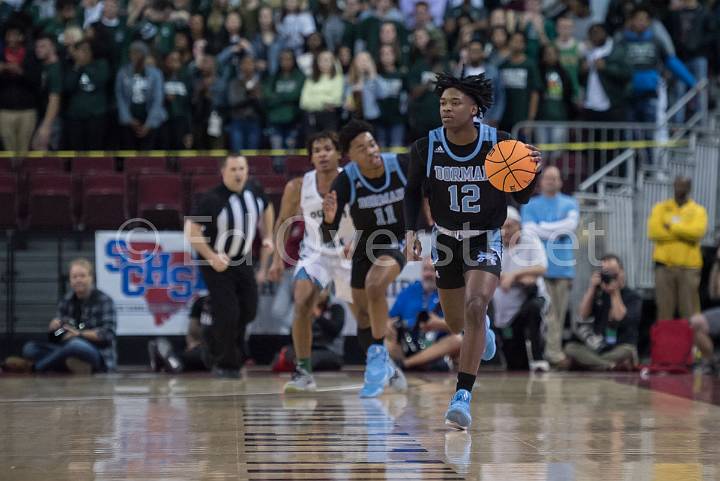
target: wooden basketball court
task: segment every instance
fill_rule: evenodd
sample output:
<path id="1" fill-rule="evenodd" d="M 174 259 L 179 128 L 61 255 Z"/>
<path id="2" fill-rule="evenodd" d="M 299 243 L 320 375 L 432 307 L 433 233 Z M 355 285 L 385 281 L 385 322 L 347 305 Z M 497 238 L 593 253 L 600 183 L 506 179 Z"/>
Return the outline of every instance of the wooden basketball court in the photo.
<path id="1" fill-rule="evenodd" d="M 534 376 L 491 373 L 480 376 L 474 392 L 472 429 L 467 433 L 450 430 L 443 423 L 443 414 L 454 386 L 453 375 L 409 375 L 410 389 L 406 395 L 388 393 L 379 399 L 361 400 L 357 396 L 362 374 L 355 372 L 317 375 L 320 391 L 314 396 L 286 396 L 280 393 L 285 377 L 254 371 L 246 382 L 218 380 L 206 375 L 172 377 L 147 373 L 89 377 L 0 377 L 0 480 L 28 480 L 258 480 L 391 480 L 572 481 L 579 480 L 684 481 L 720 479 L 720 417 L 718 381 L 708 377 L 678 376 L 639 381 L 638 375 L 617 376 L 560 374 Z"/>

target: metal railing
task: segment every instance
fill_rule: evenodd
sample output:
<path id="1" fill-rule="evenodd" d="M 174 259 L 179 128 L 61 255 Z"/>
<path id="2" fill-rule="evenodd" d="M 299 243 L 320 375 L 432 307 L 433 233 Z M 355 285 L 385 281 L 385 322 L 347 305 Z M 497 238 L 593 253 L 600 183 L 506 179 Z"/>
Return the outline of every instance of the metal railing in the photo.
<path id="1" fill-rule="evenodd" d="M 674 148 L 692 147 L 692 132 L 708 120 L 707 104 L 701 100 L 708 97 L 700 95 L 709 89 L 708 79 L 702 79 L 661 116 L 657 123 L 610 122 L 571 122 L 527 121 L 516 124 L 511 133 L 517 138 L 522 132 L 526 141 L 540 146 L 549 161 L 560 168 L 566 183 L 574 191 L 604 191 L 606 185 L 597 185 L 602 180 L 604 184 L 615 186 L 634 186 L 639 169 L 646 169 L 649 163 L 656 169 L 665 169 L 669 151 Z M 701 99 L 699 108 L 685 123 L 677 124 L 669 122 L 678 112 L 697 98 Z M 644 154 L 645 163 L 638 165 L 638 152 Z"/>

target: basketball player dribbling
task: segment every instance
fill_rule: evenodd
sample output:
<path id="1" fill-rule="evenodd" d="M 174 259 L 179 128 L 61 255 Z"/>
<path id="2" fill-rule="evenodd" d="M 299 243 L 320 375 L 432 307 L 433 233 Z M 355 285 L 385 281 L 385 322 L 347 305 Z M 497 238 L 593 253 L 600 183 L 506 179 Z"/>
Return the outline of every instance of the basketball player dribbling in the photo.
<path id="1" fill-rule="evenodd" d="M 498 284 L 501 270 L 502 245 L 500 228 L 505 221 L 509 195 L 518 203 L 527 203 L 534 190 L 536 179 L 523 190 L 508 195 L 490 185 L 485 174 L 484 161 L 491 148 L 500 141 L 510 139 L 510 135 L 475 120 L 492 105 L 492 83 L 482 74 L 461 79 L 445 74 L 439 74 L 435 91 L 440 97 L 440 113 L 443 126 L 429 132 L 428 137 L 417 140 L 411 147 L 405 198 L 406 256 L 408 260 L 419 260 L 421 247 L 414 231 L 424 191 L 428 195 L 431 214 L 435 222 L 432 234 L 432 257 L 436 272 L 439 295 L 446 322 L 453 333 L 464 332 L 460 356 L 456 389 L 445 416 L 446 424 L 466 430 L 472 422 L 470 408 L 471 394 L 481 360 L 491 360 L 495 353 L 495 339 L 485 312 Z M 528 145 L 538 173 L 542 155 L 533 147 Z"/>

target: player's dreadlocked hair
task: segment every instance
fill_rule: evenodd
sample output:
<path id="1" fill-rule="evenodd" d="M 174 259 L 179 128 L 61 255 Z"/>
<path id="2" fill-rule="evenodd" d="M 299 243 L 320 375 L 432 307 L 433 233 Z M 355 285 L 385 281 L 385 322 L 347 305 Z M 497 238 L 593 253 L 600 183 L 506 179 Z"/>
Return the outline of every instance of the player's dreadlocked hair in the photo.
<path id="1" fill-rule="evenodd" d="M 490 108 L 493 102 L 492 87 L 492 82 L 483 74 L 469 76 L 462 78 L 458 78 L 446 73 L 441 73 L 437 75 L 435 92 L 438 96 L 442 95 L 444 91 L 450 88 L 454 88 L 466 94 L 474 100 L 483 114 Z"/>

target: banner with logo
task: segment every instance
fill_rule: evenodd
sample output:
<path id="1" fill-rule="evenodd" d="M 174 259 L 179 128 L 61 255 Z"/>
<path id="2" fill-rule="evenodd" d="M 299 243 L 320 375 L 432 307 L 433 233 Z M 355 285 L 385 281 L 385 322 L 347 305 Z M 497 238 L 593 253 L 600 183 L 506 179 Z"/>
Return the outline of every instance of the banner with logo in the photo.
<path id="1" fill-rule="evenodd" d="M 151 231 L 145 232 L 97 231 L 95 242 L 96 279 L 97 287 L 113 299 L 117 312 L 117 334 L 150 336 L 161 335 L 184 335 L 187 330 L 189 312 L 193 302 L 200 295 L 207 292 L 198 268 L 192 260 L 188 245 L 182 232 Z M 290 334 L 292 320 L 292 268 L 289 268 L 280 283 L 261 285 L 257 318 L 248 328 L 248 334 Z M 420 263 L 409 263 L 388 290 L 388 302 L 391 307 L 399 292 L 420 277 Z M 343 334 L 356 335 L 356 321 L 347 309 L 347 315 Z M 428 237 L 422 237 L 424 251 L 428 252 L 429 246 Z"/>
<path id="2" fill-rule="evenodd" d="M 117 335 L 178 335 L 186 333 L 189 309 L 200 291 L 206 288 L 197 267 L 192 264 L 190 255 L 186 250 L 183 232 L 144 232 L 100 231 L 96 233 L 95 246 L 97 278 L 97 287 L 114 299 L 118 320 Z"/>

